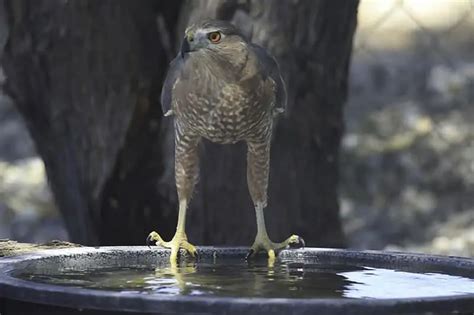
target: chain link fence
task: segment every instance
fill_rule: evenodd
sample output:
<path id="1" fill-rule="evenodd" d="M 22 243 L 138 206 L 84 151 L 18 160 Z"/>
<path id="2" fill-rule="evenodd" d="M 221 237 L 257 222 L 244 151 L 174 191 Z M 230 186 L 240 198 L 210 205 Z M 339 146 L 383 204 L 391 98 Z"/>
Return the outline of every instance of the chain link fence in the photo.
<path id="1" fill-rule="evenodd" d="M 360 4 L 358 30 L 355 36 L 351 75 L 350 95 L 346 110 L 347 131 L 343 144 L 341 162 L 341 174 L 342 214 L 351 246 L 364 248 L 398 248 L 447 254 L 474 255 L 474 123 L 474 1 L 465 0 L 441 1 L 402 0 L 384 1 L 362 0 Z"/>
<path id="2" fill-rule="evenodd" d="M 394 248 L 461 255 L 474 255 L 474 123 L 474 4 L 474 0 L 360 0 L 358 29 L 354 40 L 349 101 L 346 107 L 346 133 L 341 152 L 341 212 L 350 247 L 363 248 Z M 0 151 L 9 153 L 2 160 L 21 160 L 26 166 L 12 167 L 10 174 L 2 170 L 3 178 L 15 179 L 31 178 L 31 173 L 21 173 L 28 169 L 37 174 L 44 171 L 36 158 L 33 145 L 19 116 L 8 101 L 0 101 L 0 142 L 4 145 Z M 0 205 L 0 238 L 10 236 L 20 239 L 26 234 L 13 224 L 1 225 L 15 217 L 19 226 L 25 222 L 40 222 L 37 229 L 31 224 L 26 232 L 37 240 L 66 237 L 64 229 L 59 229 L 54 212 L 40 220 L 35 217 L 40 211 L 29 206 L 19 207 L 29 210 L 18 214 Z M 25 205 L 40 204 L 33 193 L 14 201 Z M 5 29 L 0 27 L 0 48 L 5 42 Z M 47 186 L 44 180 L 40 191 Z M 0 82 L 4 79 L 0 69 Z M 43 224 L 41 220 L 50 220 Z"/>

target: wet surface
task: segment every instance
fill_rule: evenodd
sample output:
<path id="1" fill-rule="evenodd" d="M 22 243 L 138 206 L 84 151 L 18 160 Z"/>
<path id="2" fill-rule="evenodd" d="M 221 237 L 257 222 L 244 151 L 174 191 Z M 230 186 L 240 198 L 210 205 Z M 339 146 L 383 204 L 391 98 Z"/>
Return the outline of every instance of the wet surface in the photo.
<path id="1" fill-rule="evenodd" d="M 240 260 L 223 260 L 216 262 L 200 262 L 172 267 L 168 264 L 156 266 L 137 266 L 113 268 L 63 269 L 41 274 L 41 269 L 31 273 L 16 273 L 15 277 L 34 282 L 109 291 L 172 296 L 182 295 L 190 296 L 251 297 L 280 298 L 346 298 L 369 299 L 404 298 L 452 296 L 474 293 L 474 280 L 469 278 L 438 273 L 431 270 L 427 273 L 420 270 L 414 272 L 349 265 L 332 265 L 286 261 L 276 263 L 269 267 L 265 261 L 248 263 Z"/>

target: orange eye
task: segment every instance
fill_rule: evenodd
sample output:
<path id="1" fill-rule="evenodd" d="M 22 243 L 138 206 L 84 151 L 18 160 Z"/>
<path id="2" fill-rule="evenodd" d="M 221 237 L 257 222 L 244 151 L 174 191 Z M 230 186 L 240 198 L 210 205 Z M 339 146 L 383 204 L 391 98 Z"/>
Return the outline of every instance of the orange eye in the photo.
<path id="1" fill-rule="evenodd" d="M 212 32 L 208 34 L 208 36 L 209 40 L 213 43 L 218 43 L 221 39 L 221 33 L 219 32 Z"/>

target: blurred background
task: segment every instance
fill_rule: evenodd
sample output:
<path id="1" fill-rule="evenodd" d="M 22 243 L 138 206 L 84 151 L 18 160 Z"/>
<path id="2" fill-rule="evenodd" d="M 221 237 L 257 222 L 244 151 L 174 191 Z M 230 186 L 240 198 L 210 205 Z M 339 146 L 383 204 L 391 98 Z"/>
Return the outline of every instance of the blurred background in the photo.
<path id="1" fill-rule="evenodd" d="M 344 113 L 346 128 L 341 147 L 339 188 L 341 217 L 348 247 L 370 249 L 387 249 L 470 256 L 474 256 L 474 123 L 474 1 L 464 0 L 377 0 L 360 0 L 357 29 L 355 34 L 349 80 L 349 94 Z M 43 162 L 38 156 L 21 116 L 7 96 L 0 94 L 0 237 L 26 242 L 40 242 L 55 239 L 68 240 L 68 235 L 49 190 Z M 6 39 L 5 28 L 0 25 L 0 48 Z M 0 85 L 6 77 L 0 68 Z"/>

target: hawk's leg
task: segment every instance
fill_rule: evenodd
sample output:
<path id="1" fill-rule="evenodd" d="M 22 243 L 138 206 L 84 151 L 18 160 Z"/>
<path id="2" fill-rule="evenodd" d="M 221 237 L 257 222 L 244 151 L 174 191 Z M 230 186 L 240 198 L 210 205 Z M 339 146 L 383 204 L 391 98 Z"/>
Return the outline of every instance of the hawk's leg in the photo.
<path id="1" fill-rule="evenodd" d="M 178 193 L 179 205 L 179 211 L 176 232 L 172 240 L 168 242 L 164 241 L 157 232 L 151 232 L 147 239 L 147 243 L 153 243 L 171 249 L 170 261 L 174 264 L 177 260 L 178 253 L 180 248 L 184 249 L 194 257 L 196 256 L 197 252 L 195 247 L 187 241 L 187 237 L 185 232 L 186 216 L 187 207 L 192 195 L 194 187 L 198 177 L 199 168 L 198 147 L 200 137 L 192 133 L 184 132 L 176 123 L 175 128 L 176 132 L 175 139 L 175 170 L 176 184 Z"/>
<path id="2" fill-rule="evenodd" d="M 304 243 L 303 239 L 296 235 L 292 235 L 284 241 L 279 243 L 275 243 L 271 241 L 267 233 L 264 217 L 264 209 L 267 204 L 267 191 L 269 171 L 270 155 L 270 136 L 269 138 L 259 142 L 254 142 L 248 141 L 247 164 L 247 180 L 250 193 L 255 206 L 257 226 L 257 234 L 254 242 L 247 256 L 247 258 L 261 250 L 265 250 L 270 260 L 275 260 L 275 251 L 282 249 L 290 245 L 298 247 L 303 247 Z"/>

